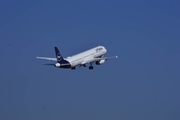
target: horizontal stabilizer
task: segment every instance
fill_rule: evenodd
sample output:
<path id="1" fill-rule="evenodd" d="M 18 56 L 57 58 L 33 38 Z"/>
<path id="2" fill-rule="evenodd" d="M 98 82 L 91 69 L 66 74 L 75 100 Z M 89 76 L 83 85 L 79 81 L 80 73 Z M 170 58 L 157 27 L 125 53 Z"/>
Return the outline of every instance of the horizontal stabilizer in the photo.
<path id="1" fill-rule="evenodd" d="M 38 59 L 42 59 L 52 61 L 57 61 L 57 59 L 55 58 L 43 57 L 35 57 Z"/>

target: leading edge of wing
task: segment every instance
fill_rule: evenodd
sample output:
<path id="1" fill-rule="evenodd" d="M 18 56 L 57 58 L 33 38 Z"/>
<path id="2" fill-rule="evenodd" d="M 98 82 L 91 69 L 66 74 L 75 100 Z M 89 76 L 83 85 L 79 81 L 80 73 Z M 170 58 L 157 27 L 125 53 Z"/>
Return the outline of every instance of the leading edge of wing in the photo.
<path id="1" fill-rule="evenodd" d="M 114 56 L 110 57 L 106 57 L 98 58 L 94 58 L 96 61 L 101 60 L 106 60 L 114 58 L 118 58 L 118 56 Z"/>
<path id="2" fill-rule="evenodd" d="M 111 56 L 113 57 L 108 57 L 96 58 L 92 58 L 83 62 L 82 64 L 86 64 L 91 62 L 95 62 L 101 60 L 107 60 L 113 58 L 118 58 L 118 56 Z"/>

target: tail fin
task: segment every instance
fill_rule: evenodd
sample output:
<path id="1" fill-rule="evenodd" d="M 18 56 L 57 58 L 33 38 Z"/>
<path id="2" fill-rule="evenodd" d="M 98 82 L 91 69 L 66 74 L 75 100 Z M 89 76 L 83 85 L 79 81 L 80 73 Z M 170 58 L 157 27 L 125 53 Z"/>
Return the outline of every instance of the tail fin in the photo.
<path id="1" fill-rule="evenodd" d="M 59 63 L 62 61 L 64 61 L 63 57 L 60 53 L 57 47 L 54 47 L 57 60 L 58 64 Z"/>

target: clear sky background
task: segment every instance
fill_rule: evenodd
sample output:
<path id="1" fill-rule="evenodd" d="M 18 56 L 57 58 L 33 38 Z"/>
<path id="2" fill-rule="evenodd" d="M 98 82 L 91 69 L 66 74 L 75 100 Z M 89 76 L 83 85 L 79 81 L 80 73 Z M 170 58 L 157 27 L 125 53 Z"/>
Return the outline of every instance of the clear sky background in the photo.
<path id="1" fill-rule="evenodd" d="M 37 120 L 41 119 L 46 120 L 140 120 L 180 120 L 180 6 L 180 0 L 150 0 L 146 1 L 142 0 L 66 0 L 63 1 L 59 0 L 1 0 L 0 3 L 0 97 L 0 120 Z M 55 57 L 54 46 L 57 46 L 64 57 L 66 57 L 98 45 L 104 45 L 108 51 L 106 56 L 111 56 L 118 55 L 119 59 L 112 59 L 108 61 L 103 65 L 99 66 L 94 65 L 94 70 L 90 71 L 88 67 L 77 68 L 75 71 L 56 68 L 52 66 L 43 66 L 42 63 L 49 63 L 48 61 L 35 59 L 36 56 L 42 56 Z"/>

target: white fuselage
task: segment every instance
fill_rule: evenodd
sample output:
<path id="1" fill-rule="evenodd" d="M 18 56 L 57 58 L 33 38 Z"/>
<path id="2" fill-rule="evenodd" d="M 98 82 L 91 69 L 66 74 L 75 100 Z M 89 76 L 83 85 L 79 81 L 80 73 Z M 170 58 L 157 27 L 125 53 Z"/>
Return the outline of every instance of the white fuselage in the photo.
<path id="1" fill-rule="evenodd" d="M 76 67 L 74 66 L 80 65 L 86 62 L 86 61 L 93 60 L 95 58 L 97 58 L 103 56 L 105 54 L 106 54 L 107 51 L 105 47 L 103 46 L 100 46 L 93 48 L 78 54 L 74 55 L 70 57 L 64 59 L 67 60 L 71 65 L 71 67 Z"/>

